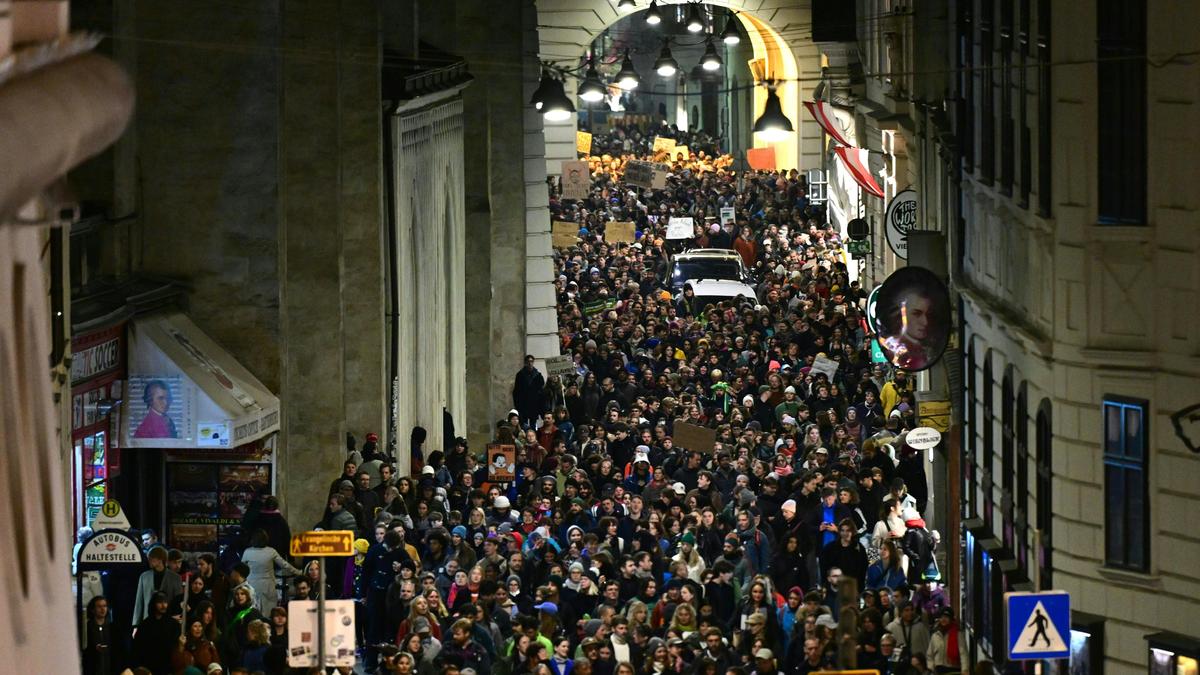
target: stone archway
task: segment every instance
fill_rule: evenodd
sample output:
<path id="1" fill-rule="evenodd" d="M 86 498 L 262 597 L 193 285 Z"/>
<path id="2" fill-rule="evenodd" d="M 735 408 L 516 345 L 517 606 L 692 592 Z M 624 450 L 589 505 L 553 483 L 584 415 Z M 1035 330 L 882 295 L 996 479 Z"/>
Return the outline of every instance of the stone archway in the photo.
<path id="1" fill-rule="evenodd" d="M 776 148 L 777 164 L 782 168 L 816 168 L 821 166 L 821 128 L 803 110 L 801 101 L 810 100 L 821 73 L 821 59 L 818 47 L 811 39 L 811 0 L 706 0 L 705 4 L 729 8 L 737 12 L 743 28 L 749 35 L 756 59 L 764 59 L 773 77 L 790 80 L 804 78 L 799 82 L 787 82 L 778 89 L 785 114 L 791 119 L 796 130 L 787 140 L 769 144 Z M 538 55 L 543 60 L 574 64 L 582 57 L 593 40 L 609 27 L 628 14 L 645 9 L 650 0 L 638 0 L 637 10 L 617 10 L 617 0 L 537 0 Z M 576 158 L 574 134 L 577 119 L 573 116 L 564 122 L 544 124 L 548 174 L 557 174 L 562 160 Z M 755 116 L 761 111 L 766 99 L 766 89 L 756 88 L 754 98 Z M 665 9 L 681 3 L 673 0 L 661 0 L 659 6 Z M 574 81 L 567 80 L 568 94 L 573 95 Z M 755 147 L 768 145 L 756 138 Z"/>

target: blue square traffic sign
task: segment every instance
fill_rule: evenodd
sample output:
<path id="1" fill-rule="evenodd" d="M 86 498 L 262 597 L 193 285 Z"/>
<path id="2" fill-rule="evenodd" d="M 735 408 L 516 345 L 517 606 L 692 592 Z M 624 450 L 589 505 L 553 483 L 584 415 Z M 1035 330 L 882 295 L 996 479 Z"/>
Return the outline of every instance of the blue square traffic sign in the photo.
<path id="1" fill-rule="evenodd" d="M 1038 593 L 1006 593 L 1005 598 L 1007 622 L 1008 656 L 1012 660 L 1050 659 L 1068 658 L 1070 654 L 1070 612 L 1069 593 L 1062 591 L 1049 591 Z"/>

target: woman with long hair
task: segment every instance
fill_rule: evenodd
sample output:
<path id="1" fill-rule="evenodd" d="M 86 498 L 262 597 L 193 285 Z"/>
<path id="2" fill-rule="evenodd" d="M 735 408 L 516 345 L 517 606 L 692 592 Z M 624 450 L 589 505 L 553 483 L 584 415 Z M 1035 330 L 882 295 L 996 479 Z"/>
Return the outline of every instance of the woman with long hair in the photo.
<path id="1" fill-rule="evenodd" d="M 775 554 L 770 567 L 770 578 L 776 588 L 786 590 L 795 587 L 803 589 L 809 589 L 810 583 L 807 564 L 805 558 L 800 534 L 793 531 L 785 535 L 784 542 Z"/>
<path id="2" fill-rule="evenodd" d="M 208 600 L 201 600 L 193 609 L 188 618 L 200 621 L 203 629 L 204 637 L 214 644 L 219 644 L 221 633 L 216 621 L 216 609 L 213 603 Z"/>
<path id="3" fill-rule="evenodd" d="M 416 595 L 410 604 L 408 616 L 402 621 L 398 629 L 396 639 L 397 644 L 403 644 L 404 639 L 411 633 L 414 620 L 419 617 L 423 617 L 429 622 L 432 635 L 440 641 L 442 637 L 439 618 L 434 613 L 430 606 L 427 595 Z M 436 590 L 432 591 L 436 596 Z"/>
<path id="4" fill-rule="evenodd" d="M 676 632 L 682 636 L 686 634 L 695 633 L 698 629 L 698 623 L 696 610 L 692 604 L 682 602 L 676 606 L 668 631 L 672 631 Z"/>
<path id="5" fill-rule="evenodd" d="M 906 576 L 901 564 L 901 555 L 895 542 L 888 540 L 879 548 L 880 558 L 867 569 L 866 588 L 870 590 L 877 590 L 881 588 L 895 589 L 906 585 Z"/>
<path id="6" fill-rule="evenodd" d="M 256 621 L 262 621 L 264 617 L 253 604 L 253 598 L 251 588 L 247 583 L 242 583 L 234 589 L 232 593 L 234 602 L 231 612 L 231 619 L 223 631 L 224 644 L 222 648 L 222 662 L 233 664 L 240 664 L 241 654 L 249 643 L 250 638 L 248 633 L 249 625 Z"/>

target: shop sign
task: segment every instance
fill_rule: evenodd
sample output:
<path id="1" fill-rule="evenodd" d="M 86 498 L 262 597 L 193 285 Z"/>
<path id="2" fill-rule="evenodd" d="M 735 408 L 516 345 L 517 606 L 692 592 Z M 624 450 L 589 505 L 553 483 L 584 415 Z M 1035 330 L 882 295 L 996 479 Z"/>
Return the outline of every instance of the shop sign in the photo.
<path id="1" fill-rule="evenodd" d="M 78 554 L 78 565 L 80 569 L 104 568 L 115 565 L 132 564 L 143 564 L 143 554 L 140 547 L 140 543 L 127 533 L 119 530 L 102 530 L 86 541 L 81 547 Z"/>
<path id="2" fill-rule="evenodd" d="M 293 535 L 290 544 L 290 554 L 294 557 L 327 556 L 349 556 L 354 554 L 353 546 L 354 532 L 345 530 L 331 530 L 327 531 L 307 531 Z"/>
<path id="3" fill-rule="evenodd" d="M 885 218 L 887 240 L 890 248 L 897 257 L 906 260 L 908 259 L 907 244 L 907 233 L 915 228 L 917 209 L 917 196 L 915 191 L 911 189 L 905 189 L 895 195 L 888 207 Z"/>
<path id="4" fill-rule="evenodd" d="M 119 335 L 73 354 L 71 364 L 71 380 L 74 385 L 99 375 L 118 368 L 121 361 L 121 340 Z"/>
<path id="5" fill-rule="evenodd" d="M 905 443 L 910 447 L 916 450 L 926 450 L 935 447 L 941 440 L 941 433 L 935 429 L 928 427 L 919 427 L 909 431 L 905 436 Z"/>

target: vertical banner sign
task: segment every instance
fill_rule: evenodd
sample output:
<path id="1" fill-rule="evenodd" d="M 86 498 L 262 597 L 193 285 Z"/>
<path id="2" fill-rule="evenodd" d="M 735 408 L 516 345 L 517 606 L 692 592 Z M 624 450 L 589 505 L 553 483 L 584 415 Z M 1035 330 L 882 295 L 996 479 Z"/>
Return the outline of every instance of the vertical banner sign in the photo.
<path id="1" fill-rule="evenodd" d="M 591 182 L 588 162 L 580 160 L 562 161 L 562 172 L 561 176 L 562 186 L 562 198 L 567 199 L 582 200 L 587 198 Z"/>
<path id="2" fill-rule="evenodd" d="M 721 207 L 720 212 L 720 221 L 722 225 L 731 225 L 735 224 L 735 207 Z"/>
<path id="3" fill-rule="evenodd" d="M 590 155 L 592 143 L 592 135 L 590 132 L 582 131 L 576 131 L 576 146 L 577 152 L 586 155 Z"/>
<path id="4" fill-rule="evenodd" d="M 917 196 L 915 191 L 910 188 L 897 193 L 888 206 L 885 218 L 886 235 L 889 246 L 893 252 L 898 258 L 907 260 L 907 233 L 914 228 L 917 210 Z"/>

